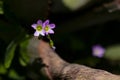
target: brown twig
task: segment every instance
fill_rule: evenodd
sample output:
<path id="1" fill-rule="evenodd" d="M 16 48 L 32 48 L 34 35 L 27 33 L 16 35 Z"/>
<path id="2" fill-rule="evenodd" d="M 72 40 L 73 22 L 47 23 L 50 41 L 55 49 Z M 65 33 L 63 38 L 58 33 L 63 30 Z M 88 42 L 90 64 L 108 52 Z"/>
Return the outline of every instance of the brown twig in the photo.
<path id="1" fill-rule="evenodd" d="M 106 71 L 97 69 L 93 69 L 82 65 L 76 64 L 71 64 L 65 61 L 57 55 L 57 53 L 50 47 L 48 43 L 42 40 L 39 40 L 35 38 L 33 38 L 30 42 L 30 44 L 31 44 L 31 41 L 33 45 L 31 45 L 28 46 L 33 46 L 35 44 L 37 43 L 37 44 L 34 49 L 37 51 L 38 57 L 40 57 L 45 65 L 46 65 L 45 67 L 45 71 L 48 77 L 52 80 L 120 80 L 120 76 L 112 74 Z M 30 50 L 28 51 L 31 51 L 31 49 L 29 48 Z M 34 43 L 33 42 L 34 40 Z"/>

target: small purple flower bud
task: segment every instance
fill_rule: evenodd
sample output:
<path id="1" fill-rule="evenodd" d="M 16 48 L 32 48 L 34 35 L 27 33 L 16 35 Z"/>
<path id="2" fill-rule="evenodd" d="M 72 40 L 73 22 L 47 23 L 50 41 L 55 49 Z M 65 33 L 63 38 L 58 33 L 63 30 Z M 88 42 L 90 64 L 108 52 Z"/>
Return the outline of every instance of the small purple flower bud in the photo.
<path id="1" fill-rule="evenodd" d="M 92 52 L 93 56 L 95 56 L 101 58 L 104 56 L 105 50 L 102 46 L 98 45 L 96 45 L 92 47 Z"/>

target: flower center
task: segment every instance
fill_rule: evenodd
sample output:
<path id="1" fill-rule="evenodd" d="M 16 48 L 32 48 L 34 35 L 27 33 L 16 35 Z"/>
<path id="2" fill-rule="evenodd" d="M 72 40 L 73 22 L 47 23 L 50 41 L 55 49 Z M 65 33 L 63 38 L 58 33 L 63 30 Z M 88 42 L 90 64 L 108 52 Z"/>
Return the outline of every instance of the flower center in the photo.
<path id="1" fill-rule="evenodd" d="M 49 26 L 46 26 L 45 29 L 45 31 L 48 31 L 50 29 Z"/>
<path id="2" fill-rule="evenodd" d="M 37 31 L 41 31 L 42 30 L 42 26 L 40 25 L 39 24 L 36 28 Z"/>

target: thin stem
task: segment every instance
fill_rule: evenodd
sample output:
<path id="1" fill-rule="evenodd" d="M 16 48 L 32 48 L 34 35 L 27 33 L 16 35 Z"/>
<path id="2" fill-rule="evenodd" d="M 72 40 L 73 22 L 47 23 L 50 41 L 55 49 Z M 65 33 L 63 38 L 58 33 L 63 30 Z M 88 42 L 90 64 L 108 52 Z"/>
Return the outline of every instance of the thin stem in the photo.
<path id="1" fill-rule="evenodd" d="M 53 49 L 54 46 L 54 43 L 49 34 L 48 33 L 47 37 L 50 41 L 50 45 Z"/>

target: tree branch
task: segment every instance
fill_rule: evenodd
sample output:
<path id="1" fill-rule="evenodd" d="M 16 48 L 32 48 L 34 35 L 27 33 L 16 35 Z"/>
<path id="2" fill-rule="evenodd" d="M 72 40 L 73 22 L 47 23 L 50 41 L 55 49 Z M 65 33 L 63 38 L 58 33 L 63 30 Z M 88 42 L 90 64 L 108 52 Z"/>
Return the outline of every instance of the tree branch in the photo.
<path id="1" fill-rule="evenodd" d="M 48 43 L 42 40 L 38 40 L 37 38 L 32 38 L 34 39 L 31 39 L 29 44 L 28 47 L 29 52 L 34 53 L 34 56 L 36 53 L 38 58 L 39 56 L 42 60 L 42 61 L 46 66 L 44 68 L 47 75 L 50 79 L 51 80 L 120 80 L 120 76 L 116 75 L 113 74 L 103 70 L 95 69 L 88 67 L 87 67 L 83 65 L 69 63 L 65 61 L 57 55 L 57 53 L 52 49 L 51 48 Z"/>

